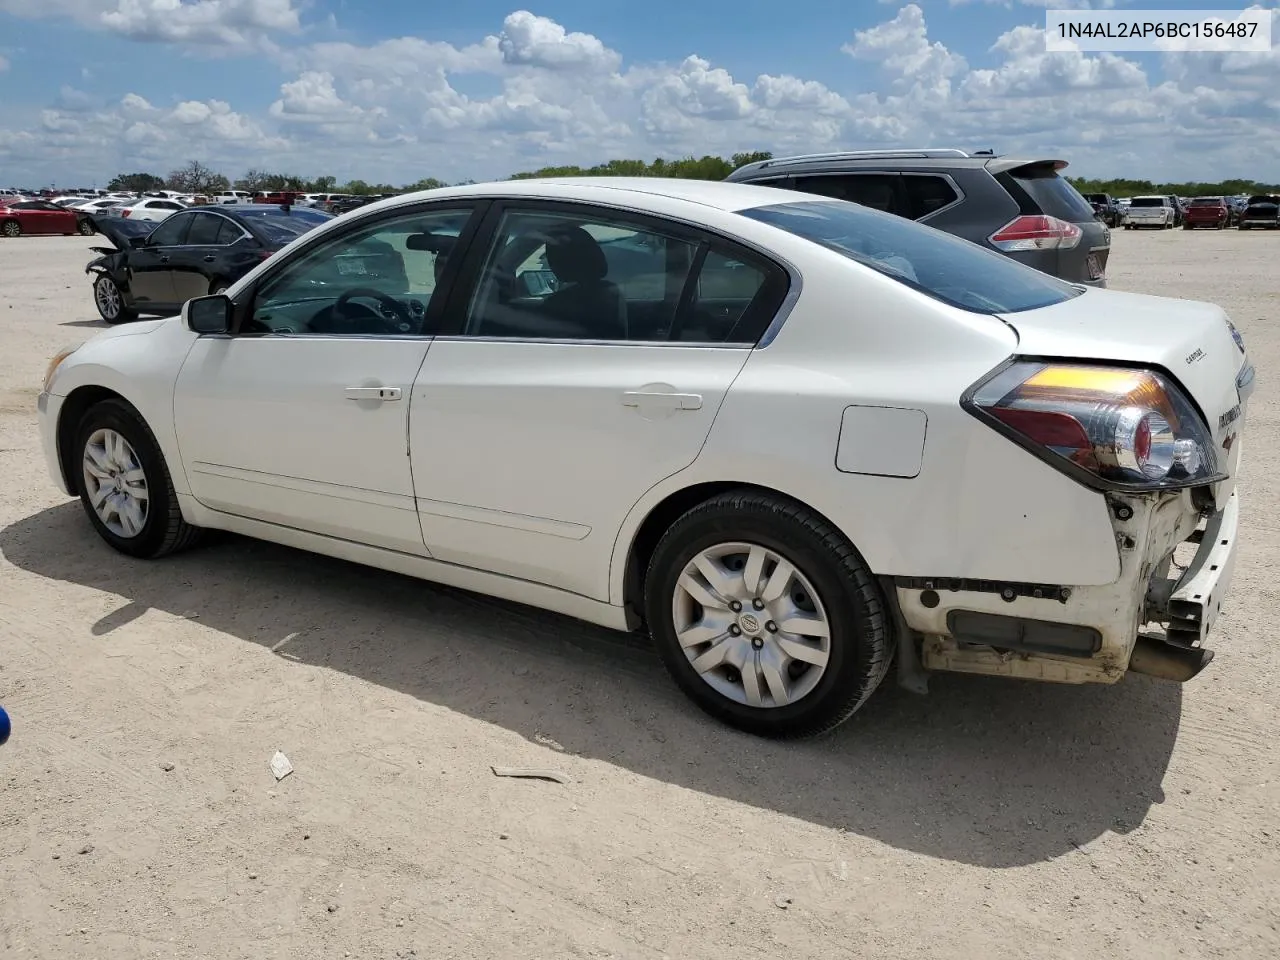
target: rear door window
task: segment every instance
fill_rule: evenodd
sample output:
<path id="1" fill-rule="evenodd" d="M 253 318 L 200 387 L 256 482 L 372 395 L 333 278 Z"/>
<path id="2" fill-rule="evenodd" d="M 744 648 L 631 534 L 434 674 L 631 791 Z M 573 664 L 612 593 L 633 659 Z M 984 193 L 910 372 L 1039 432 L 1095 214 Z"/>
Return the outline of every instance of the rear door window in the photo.
<path id="1" fill-rule="evenodd" d="M 822 175 L 796 177 L 794 181 L 795 190 L 856 203 L 903 217 L 913 218 L 902 188 L 901 177 L 896 174 L 877 173 Z"/>
<path id="2" fill-rule="evenodd" d="M 922 174 L 903 175 L 902 180 L 908 200 L 911 219 L 920 219 L 928 216 L 955 202 L 959 197 L 958 192 L 947 179 L 941 176 Z"/>

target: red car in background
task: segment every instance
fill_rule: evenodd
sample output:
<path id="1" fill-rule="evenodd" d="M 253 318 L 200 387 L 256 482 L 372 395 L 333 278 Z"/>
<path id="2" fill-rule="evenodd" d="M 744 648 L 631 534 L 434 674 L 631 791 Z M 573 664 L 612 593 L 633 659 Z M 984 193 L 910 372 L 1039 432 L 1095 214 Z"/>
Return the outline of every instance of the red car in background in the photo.
<path id="1" fill-rule="evenodd" d="M 7 237 L 17 237 L 23 235 L 70 235 L 78 233 L 87 236 L 94 235 L 95 229 L 91 220 L 87 216 L 45 200 L 37 199 L 13 199 L 0 197 L 0 235 Z"/>
<path id="2" fill-rule="evenodd" d="M 1186 211 L 1182 229 L 1189 230 L 1199 227 L 1210 227 L 1216 229 L 1224 229 L 1228 226 L 1230 218 L 1230 211 L 1223 197 L 1198 197 L 1192 199 Z"/>

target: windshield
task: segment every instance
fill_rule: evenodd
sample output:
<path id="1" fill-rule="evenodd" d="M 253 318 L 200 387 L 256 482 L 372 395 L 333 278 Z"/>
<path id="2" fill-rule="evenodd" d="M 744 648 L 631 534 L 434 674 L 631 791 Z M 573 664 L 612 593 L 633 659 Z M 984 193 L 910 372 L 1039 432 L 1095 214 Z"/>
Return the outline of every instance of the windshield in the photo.
<path id="1" fill-rule="evenodd" d="M 830 200 L 783 203 L 739 211 L 741 215 L 771 225 L 821 245 L 949 305 L 985 314 L 1012 313 L 1053 305 L 1080 295 L 1080 289 L 976 244 L 908 220 L 850 202 Z"/>

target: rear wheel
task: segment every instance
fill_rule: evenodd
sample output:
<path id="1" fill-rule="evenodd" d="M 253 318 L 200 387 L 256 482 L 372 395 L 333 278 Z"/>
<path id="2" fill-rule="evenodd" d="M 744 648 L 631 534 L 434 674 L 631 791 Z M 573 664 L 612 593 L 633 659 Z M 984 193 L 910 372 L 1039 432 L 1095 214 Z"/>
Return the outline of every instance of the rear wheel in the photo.
<path id="1" fill-rule="evenodd" d="M 95 304 L 103 320 L 112 325 L 131 321 L 137 318 L 137 313 L 126 306 L 123 293 L 113 279 L 105 274 L 100 274 L 95 281 L 93 287 Z"/>
<path id="2" fill-rule="evenodd" d="M 157 558 L 189 546 L 196 540 L 201 530 L 183 521 L 167 465 L 148 426 L 131 406 L 117 398 L 100 402 L 86 412 L 77 430 L 75 452 L 79 459 L 78 490 L 85 511 L 98 533 L 110 546 L 124 554 L 142 558 Z"/>
<path id="3" fill-rule="evenodd" d="M 22 232 L 21 225 L 15 220 L 6 220 L 0 226 L 0 234 L 6 237 L 13 238 L 21 236 Z"/>
<path id="4" fill-rule="evenodd" d="M 788 738 L 818 735 L 842 723 L 864 703 L 886 674 L 894 647 L 878 585 L 857 553 L 836 529 L 801 505 L 767 494 L 746 490 L 726 493 L 690 510 L 669 529 L 654 551 L 645 580 L 646 620 L 661 657 L 678 685 L 706 713 L 739 729 L 762 736 Z"/>
<path id="5" fill-rule="evenodd" d="M 78 231 L 81 236 L 92 236 L 96 232 L 92 223 L 88 220 L 81 220 L 78 224 Z"/>

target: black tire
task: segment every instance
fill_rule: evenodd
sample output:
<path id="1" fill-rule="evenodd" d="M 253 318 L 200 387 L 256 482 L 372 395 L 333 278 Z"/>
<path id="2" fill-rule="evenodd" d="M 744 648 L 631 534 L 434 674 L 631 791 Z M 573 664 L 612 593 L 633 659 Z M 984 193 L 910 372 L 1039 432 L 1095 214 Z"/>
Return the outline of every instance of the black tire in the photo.
<path id="1" fill-rule="evenodd" d="M 1124 227 L 1125 230 L 1131 230 L 1133 229 L 1133 225 L 1131 224 L 1125 224 Z"/>
<path id="2" fill-rule="evenodd" d="M 78 222 L 78 233 L 82 236 L 93 236 L 96 231 L 92 222 L 86 219 L 85 219 Z"/>
<path id="3" fill-rule="evenodd" d="M 108 324 L 112 325 L 130 322 L 137 319 L 138 313 L 126 305 L 124 295 L 112 278 L 106 274 L 99 274 L 93 284 L 94 301 L 101 318 Z M 114 290 L 115 302 L 119 305 L 114 315 L 108 305 L 111 301 L 102 288 L 110 287 Z"/>
<path id="4" fill-rule="evenodd" d="M 885 677 L 895 645 L 880 587 L 857 552 L 838 530 L 801 504 L 776 496 L 744 489 L 724 493 L 686 512 L 665 534 L 654 551 L 645 579 L 645 606 L 648 629 L 667 668 L 682 691 L 709 715 L 751 734 L 782 739 L 815 736 L 835 728 L 858 710 Z M 729 541 L 758 544 L 787 558 L 812 585 L 827 615 L 830 634 L 829 660 L 814 688 L 795 702 L 782 706 L 755 707 L 738 702 L 712 688 L 694 668 L 678 640 L 672 609 L 677 583 L 688 563 L 701 551 Z"/>
<path id="5" fill-rule="evenodd" d="M 1237 225 L 1237 230 L 1243 231 L 1249 229 L 1249 227 L 1242 223 Z"/>
<path id="6" fill-rule="evenodd" d="M 154 435 L 143 419 L 129 404 L 117 399 L 107 399 L 93 406 L 84 414 L 76 431 L 72 462 L 68 465 L 85 511 L 95 529 L 110 546 L 123 554 L 144 559 L 157 559 L 195 544 L 203 530 L 187 523 L 182 517 L 170 474 Z M 89 439 L 98 429 L 110 429 L 121 435 L 133 449 L 144 475 L 148 494 L 146 518 L 139 532 L 133 537 L 121 536 L 109 529 L 92 506 L 82 464 Z"/>
<path id="7" fill-rule="evenodd" d="M 0 224 L 0 234 L 8 238 L 16 238 L 22 235 L 21 225 L 15 220 L 9 219 Z"/>

